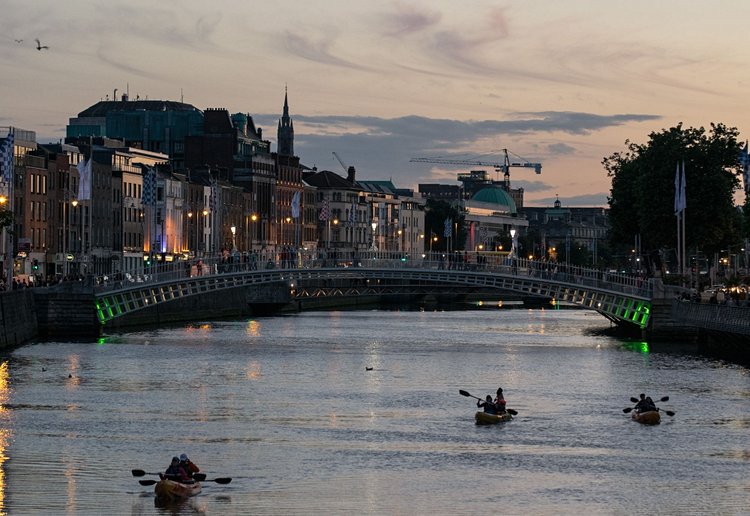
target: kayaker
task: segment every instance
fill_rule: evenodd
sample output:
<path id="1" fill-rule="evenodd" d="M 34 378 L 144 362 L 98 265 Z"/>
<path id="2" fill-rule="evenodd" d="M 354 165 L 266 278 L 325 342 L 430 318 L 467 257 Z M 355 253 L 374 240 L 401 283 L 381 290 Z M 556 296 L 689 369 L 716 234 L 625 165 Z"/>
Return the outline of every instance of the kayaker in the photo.
<path id="1" fill-rule="evenodd" d="M 477 400 L 477 407 L 483 407 L 485 413 L 492 414 L 497 414 L 496 404 L 492 400 L 492 395 L 487 395 L 485 401 Z"/>
<path id="2" fill-rule="evenodd" d="M 506 400 L 504 399 L 502 387 L 497 389 L 496 397 L 494 402 L 498 414 L 506 414 Z"/>
<path id="3" fill-rule="evenodd" d="M 166 479 L 175 481 L 180 482 L 192 482 L 191 477 L 188 473 L 186 469 L 181 465 L 179 458 L 175 456 L 172 459 L 170 465 L 167 469 L 164 474 L 159 475 L 161 479 Z"/>
<path id="4" fill-rule="evenodd" d="M 657 409 L 653 401 L 650 397 L 646 397 L 644 393 L 639 394 L 640 400 L 636 404 L 634 408 L 635 411 L 640 412 L 655 411 Z"/>
<path id="5" fill-rule="evenodd" d="M 195 464 L 188 458 L 187 454 L 184 453 L 179 456 L 180 461 L 180 465 L 184 468 L 189 477 L 192 478 L 194 473 L 200 472 L 200 468 Z"/>

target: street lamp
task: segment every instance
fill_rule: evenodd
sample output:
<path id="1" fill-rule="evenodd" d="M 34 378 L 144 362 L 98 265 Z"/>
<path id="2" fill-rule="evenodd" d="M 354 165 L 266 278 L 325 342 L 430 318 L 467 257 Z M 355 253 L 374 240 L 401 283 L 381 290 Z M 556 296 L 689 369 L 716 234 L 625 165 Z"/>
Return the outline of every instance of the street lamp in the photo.
<path id="1" fill-rule="evenodd" d="M 198 224 L 199 220 L 198 222 L 196 219 L 197 227 L 196 231 L 199 232 L 202 228 L 203 235 L 202 236 L 198 233 L 198 238 L 200 241 L 199 248 L 204 247 L 205 243 L 205 228 L 207 220 L 207 216 L 209 212 L 206 208 L 202 212 L 203 217 L 202 224 Z M 208 247 L 206 245 L 206 251 L 209 251 Z M 204 256 L 208 253 L 204 252 Z M 201 225 L 203 226 L 201 229 Z"/>
<path id="2" fill-rule="evenodd" d="M 250 216 L 251 223 L 251 227 L 250 246 L 250 250 L 252 253 L 253 249 L 253 244 L 255 228 L 255 223 L 258 219 L 258 215 L 254 213 Z"/>
<path id="3" fill-rule="evenodd" d="M 373 221 L 371 224 L 373 234 L 372 237 L 372 246 L 373 250 L 377 250 L 376 241 L 376 232 L 378 224 L 377 222 Z"/>
<path id="4" fill-rule="evenodd" d="M 282 228 L 281 243 L 283 244 L 285 241 L 285 237 L 283 227 L 283 222 L 286 222 L 287 226 L 287 232 L 289 231 L 289 227 L 288 227 L 292 220 L 293 219 L 289 216 L 288 216 L 282 219 Z"/>
<path id="5" fill-rule="evenodd" d="M 71 240 L 72 226 L 73 221 L 72 216 L 73 208 L 77 207 L 78 201 L 75 199 L 70 202 L 70 206 L 68 210 L 68 243 L 69 251 L 75 251 L 75 246 L 72 246 Z M 66 253 L 66 255 L 66 265 L 68 258 Z M 70 249 L 71 246 L 74 249 Z"/>
<path id="6" fill-rule="evenodd" d="M 403 239 L 402 237 L 403 231 L 402 229 L 398 229 L 397 233 L 399 238 L 399 251 L 402 252 L 403 252 L 404 249 L 402 248 L 404 247 L 403 243 Z"/>
<path id="7" fill-rule="evenodd" d="M 194 215 L 192 211 L 190 211 L 186 214 L 189 220 L 188 225 L 188 252 L 189 254 L 190 246 L 190 233 L 191 233 L 190 229 L 193 223 L 193 215 Z M 197 240 L 195 243 L 194 252 L 194 256 L 197 257 Z M 197 229 L 196 231 L 196 241 L 197 239 Z"/>
<path id="8" fill-rule="evenodd" d="M 517 232 L 515 228 L 511 228 L 510 233 L 512 241 L 511 249 L 508 257 L 515 258 L 517 251 L 517 247 L 516 234 Z"/>
<path id="9" fill-rule="evenodd" d="M 229 227 L 232 235 L 232 252 L 233 256 L 237 251 L 236 244 L 236 226 L 232 225 L 234 226 Z"/>

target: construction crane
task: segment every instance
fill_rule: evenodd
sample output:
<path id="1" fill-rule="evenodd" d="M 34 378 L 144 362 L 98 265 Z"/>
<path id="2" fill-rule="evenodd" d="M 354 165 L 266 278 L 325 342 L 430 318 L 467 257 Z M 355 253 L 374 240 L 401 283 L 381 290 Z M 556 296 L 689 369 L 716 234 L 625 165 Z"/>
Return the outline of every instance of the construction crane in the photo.
<path id="1" fill-rule="evenodd" d="M 355 172 L 355 168 L 352 166 L 347 166 L 340 157 L 334 150 L 332 153 L 334 157 L 335 157 L 342 167 L 347 173 L 347 178 L 351 177 L 352 179 L 354 176 Z"/>
<path id="2" fill-rule="evenodd" d="M 502 171 L 504 178 L 504 188 L 510 191 L 510 174 L 509 169 L 512 167 L 533 168 L 536 174 L 541 174 L 542 163 L 533 163 L 515 155 L 513 155 L 521 161 L 510 162 L 509 151 L 506 149 L 502 149 L 504 158 L 502 163 L 477 160 L 467 159 L 430 158 L 424 157 L 410 159 L 410 162 L 415 162 L 441 164 L 456 165 L 485 166 L 493 167 L 498 173 Z"/>

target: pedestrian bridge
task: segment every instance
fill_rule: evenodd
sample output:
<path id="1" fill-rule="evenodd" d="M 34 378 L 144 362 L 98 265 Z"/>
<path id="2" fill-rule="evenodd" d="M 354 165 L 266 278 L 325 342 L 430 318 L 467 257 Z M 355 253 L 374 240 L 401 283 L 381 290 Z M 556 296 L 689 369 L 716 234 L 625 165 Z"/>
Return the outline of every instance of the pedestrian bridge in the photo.
<path id="1" fill-rule="evenodd" d="M 596 311 L 618 324 L 634 325 L 642 330 L 647 327 L 651 313 L 652 283 L 631 276 L 606 273 L 600 270 L 566 266 L 561 264 L 470 253 L 456 254 L 452 260 L 438 254 L 417 259 L 390 253 L 369 252 L 347 257 L 300 256 L 283 260 L 203 260 L 200 269 L 182 264 L 166 264 L 144 275 L 130 273 L 114 278 L 105 277 L 97 278 L 94 293 L 97 317 L 101 325 L 134 312 L 179 299 L 229 289 L 249 289 L 265 286 L 281 286 L 287 289 L 290 301 L 321 297 L 421 295 L 426 293 L 457 292 L 468 293 L 494 291 L 522 296 L 538 297 L 579 306 Z"/>

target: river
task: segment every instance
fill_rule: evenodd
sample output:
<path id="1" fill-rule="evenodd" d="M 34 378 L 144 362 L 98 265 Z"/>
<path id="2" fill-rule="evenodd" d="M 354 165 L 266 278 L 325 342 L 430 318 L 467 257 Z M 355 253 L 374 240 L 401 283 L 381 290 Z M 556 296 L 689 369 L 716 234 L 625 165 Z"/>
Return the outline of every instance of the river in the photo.
<path id="1" fill-rule="evenodd" d="M 596 313 L 578 310 L 490 309 L 469 311 L 334 311 L 205 323 L 107 336 L 96 342 L 54 342 L 29 344 L 5 353 L 0 371 L 0 514 L 295 514 L 626 514 L 652 512 L 663 514 L 747 514 L 750 503 L 750 371 L 742 366 L 689 354 L 676 345 L 662 351 L 644 342 L 628 342 L 596 332 L 610 324 Z M 202 494 L 180 505 L 163 507 L 155 501 L 152 486 L 141 486 L 131 469 L 159 472 L 179 453 L 187 453 L 210 478 L 231 477 L 231 484 L 204 482 Z M 501 386 L 516 418 L 501 425 L 475 426 L 475 400 L 458 394 L 460 388 L 482 398 Z M 676 412 L 654 427 L 639 425 L 622 412 L 641 391 L 655 398 L 671 397 L 659 407 Z"/>

